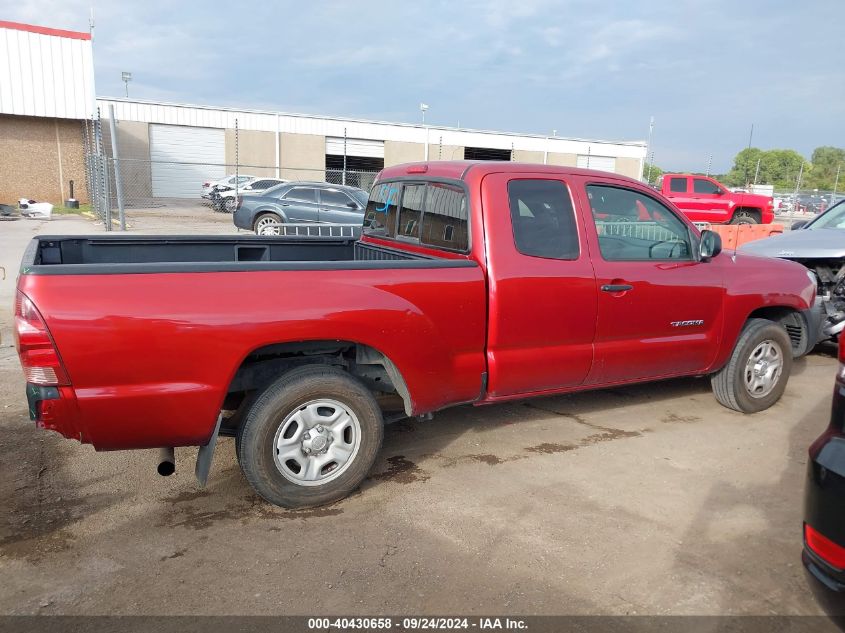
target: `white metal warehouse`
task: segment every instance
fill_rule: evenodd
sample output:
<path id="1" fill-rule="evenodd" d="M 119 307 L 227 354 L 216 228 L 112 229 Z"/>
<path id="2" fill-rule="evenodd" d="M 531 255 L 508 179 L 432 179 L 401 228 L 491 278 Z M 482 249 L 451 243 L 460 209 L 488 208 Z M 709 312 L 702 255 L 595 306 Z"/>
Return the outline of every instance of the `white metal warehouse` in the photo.
<path id="1" fill-rule="evenodd" d="M 221 177 L 237 164 L 240 172 L 300 180 L 324 180 L 331 171 L 344 170 L 373 173 L 387 166 L 419 160 L 490 159 L 575 166 L 604 170 L 640 179 L 646 151 L 645 142 L 614 142 L 375 121 L 348 118 L 111 98 L 99 98 L 97 103 L 101 117 L 109 117 L 109 106 L 113 106 L 117 125 L 120 159 L 150 161 L 149 182 L 152 197 L 197 197 L 197 183 L 204 179 Z"/>

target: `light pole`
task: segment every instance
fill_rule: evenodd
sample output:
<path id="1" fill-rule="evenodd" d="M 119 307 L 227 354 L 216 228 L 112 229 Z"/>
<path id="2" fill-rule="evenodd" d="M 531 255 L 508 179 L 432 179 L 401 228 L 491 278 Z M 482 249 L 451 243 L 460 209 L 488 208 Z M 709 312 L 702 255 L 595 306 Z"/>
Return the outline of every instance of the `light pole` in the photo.
<path id="1" fill-rule="evenodd" d="M 419 106 L 422 116 L 422 122 L 425 129 L 425 145 L 424 158 L 427 162 L 429 159 L 429 128 L 425 124 L 425 115 L 427 110 L 429 109 L 429 105 L 421 102 Z"/>
<path id="2" fill-rule="evenodd" d="M 833 191 L 830 200 L 830 205 L 833 205 L 834 203 L 837 191 L 841 168 L 842 164 L 840 163 L 837 168 L 837 171 Z"/>
<path id="3" fill-rule="evenodd" d="M 125 84 L 125 95 L 127 99 L 128 97 L 128 84 L 132 79 L 132 73 L 130 72 L 124 72 L 126 71 L 122 72 L 122 80 Z"/>
<path id="4" fill-rule="evenodd" d="M 655 121 L 653 116 L 650 117 L 649 130 L 646 151 L 646 160 L 649 161 L 649 156 L 651 149 L 654 126 Z M 648 170 L 648 174 L 646 178 L 646 184 L 650 183 L 651 162 L 649 162 Z"/>

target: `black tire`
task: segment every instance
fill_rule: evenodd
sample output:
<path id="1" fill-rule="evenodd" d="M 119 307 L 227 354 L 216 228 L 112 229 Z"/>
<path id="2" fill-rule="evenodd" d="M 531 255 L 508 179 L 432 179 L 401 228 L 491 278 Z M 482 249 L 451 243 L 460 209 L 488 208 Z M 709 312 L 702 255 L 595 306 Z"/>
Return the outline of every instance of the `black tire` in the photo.
<path id="1" fill-rule="evenodd" d="M 261 225 L 262 220 L 268 220 L 272 219 L 274 221 L 278 224 L 282 224 L 284 221 L 280 216 L 274 213 L 268 212 L 258 213 L 253 222 L 253 230 L 256 234 L 260 235 L 265 234 L 260 232 L 261 228 L 260 223 Z"/>
<path id="2" fill-rule="evenodd" d="M 336 368 L 321 366 L 307 366 L 290 371 L 268 387 L 256 400 L 239 430 L 236 442 L 238 460 L 244 476 L 256 492 L 268 502 L 287 508 L 301 508 L 323 505 L 344 498 L 357 488 L 367 475 L 375 460 L 383 439 L 383 422 L 381 410 L 371 393 L 359 380 Z M 339 403 L 358 419 L 361 441 L 338 475 L 332 475 L 331 469 L 323 476 L 331 478 L 325 483 L 306 485 L 294 482 L 281 471 L 285 466 L 276 464 L 276 441 L 284 423 L 305 409 L 306 403 L 329 400 Z M 306 460 L 316 458 L 305 456 L 299 458 Z"/>
<path id="3" fill-rule="evenodd" d="M 740 209 L 734 213 L 730 223 L 734 225 L 743 224 L 760 224 L 760 220 L 755 212 Z"/>
<path id="4" fill-rule="evenodd" d="M 769 408 L 779 400 L 785 390 L 791 370 L 793 359 L 791 341 L 783 327 L 769 320 L 754 318 L 747 322 L 738 340 L 727 364 L 717 373 L 711 377 L 711 383 L 714 394 L 719 403 L 728 408 L 744 413 L 755 413 Z M 746 367 L 753 352 L 767 340 L 778 347 L 781 361 L 781 370 L 772 389 L 766 393 L 758 396 L 752 395 L 746 384 Z"/>

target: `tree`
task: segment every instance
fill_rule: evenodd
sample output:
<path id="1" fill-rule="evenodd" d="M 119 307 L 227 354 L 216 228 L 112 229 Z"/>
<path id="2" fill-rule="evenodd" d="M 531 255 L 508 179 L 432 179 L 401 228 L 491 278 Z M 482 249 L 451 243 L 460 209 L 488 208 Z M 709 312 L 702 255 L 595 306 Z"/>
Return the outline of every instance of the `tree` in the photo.
<path id="1" fill-rule="evenodd" d="M 654 185 L 658 178 L 666 171 L 655 165 L 645 162 L 643 166 L 643 179 L 646 183 L 650 185 Z"/>
<path id="2" fill-rule="evenodd" d="M 811 167 L 801 155 L 793 150 L 786 149 L 764 150 L 757 148 L 746 148 L 738 153 L 734 160 L 734 165 L 725 177 L 725 184 L 732 186 L 745 186 L 755 181 L 759 184 L 772 184 L 776 187 L 785 188 L 794 187 L 799 172 L 803 163 L 805 176 L 809 175 Z"/>
<path id="3" fill-rule="evenodd" d="M 813 165 L 811 176 L 807 180 L 808 187 L 815 188 L 822 190 L 832 190 L 835 183 L 837 171 L 843 166 L 845 166 L 845 149 L 828 146 L 817 147 L 813 152 L 811 160 Z"/>

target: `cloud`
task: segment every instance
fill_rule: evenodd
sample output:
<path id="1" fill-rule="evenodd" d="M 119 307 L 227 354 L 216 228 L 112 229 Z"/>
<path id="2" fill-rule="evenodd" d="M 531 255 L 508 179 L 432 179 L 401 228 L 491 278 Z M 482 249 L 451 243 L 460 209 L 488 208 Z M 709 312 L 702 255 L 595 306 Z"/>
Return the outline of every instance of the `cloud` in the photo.
<path id="1" fill-rule="evenodd" d="M 90 4 L 94 2 L 97 24 L 94 46 L 97 90 L 100 95 L 123 94 L 120 71 L 134 72 L 129 94 L 139 98 L 285 110 L 402 121 L 419 121 L 419 101 L 431 104 L 427 119 L 435 123 L 493 129 L 612 139 L 642 139 L 647 133 L 649 116 L 656 116 L 655 151 L 658 165 L 674 169 L 701 169 L 712 152 L 714 171 L 727 169 L 735 153 L 745 145 L 750 125 L 755 123 L 755 145 L 792 147 L 808 155 L 817 144 L 845 145 L 845 95 L 838 56 L 825 52 L 829 42 L 838 43 L 845 3 L 772 3 L 768 0 L 686 0 L 668 4 L 660 0 L 640 0 L 636 3 L 597 3 L 586 0 L 483 0 L 398 3 L 385 0 L 302 2 L 246 2 L 149 0 L 138 4 L 117 0 L 0 0 L 0 14 L 6 19 L 86 31 Z"/>

